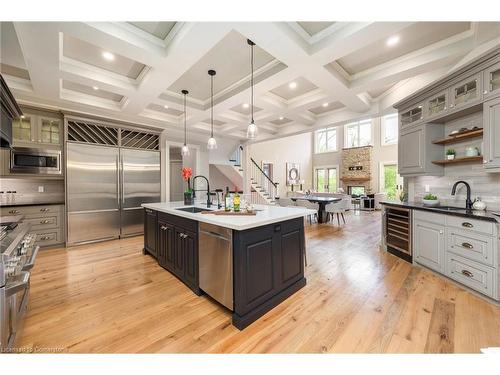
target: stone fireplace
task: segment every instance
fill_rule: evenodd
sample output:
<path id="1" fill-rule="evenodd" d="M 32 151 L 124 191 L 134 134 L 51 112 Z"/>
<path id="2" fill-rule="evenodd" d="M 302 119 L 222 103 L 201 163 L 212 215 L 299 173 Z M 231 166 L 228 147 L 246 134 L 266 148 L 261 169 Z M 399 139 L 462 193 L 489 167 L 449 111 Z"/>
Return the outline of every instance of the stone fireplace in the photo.
<path id="1" fill-rule="evenodd" d="M 372 194 L 372 173 L 371 166 L 373 147 L 371 146 L 363 146 L 365 147 L 347 148 L 342 149 L 342 160 L 340 184 L 346 193 L 352 194 L 352 191 L 362 191 L 364 187 L 364 194 Z"/>

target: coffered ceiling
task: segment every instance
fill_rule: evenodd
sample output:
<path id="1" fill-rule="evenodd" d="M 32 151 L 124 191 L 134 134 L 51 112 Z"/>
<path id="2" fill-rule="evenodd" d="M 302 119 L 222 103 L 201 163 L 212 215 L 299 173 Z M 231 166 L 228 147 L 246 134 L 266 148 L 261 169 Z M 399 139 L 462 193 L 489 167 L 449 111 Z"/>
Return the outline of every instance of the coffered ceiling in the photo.
<path id="1" fill-rule="evenodd" d="M 20 103 L 94 115 L 165 129 L 174 139 L 183 135 L 183 110 L 181 89 L 189 89 L 187 118 L 192 140 L 204 142 L 210 131 L 210 82 L 207 69 L 217 70 L 214 82 L 215 101 L 214 116 L 215 137 L 244 140 L 250 113 L 250 48 L 246 41 L 248 37 L 255 42 L 255 94 L 254 117 L 259 129 L 259 139 L 282 136 L 359 118 L 378 115 L 392 111 L 392 104 L 473 58 L 500 45 L 500 23 L 457 22 L 307 22 L 1 22 L 0 70 Z"/>

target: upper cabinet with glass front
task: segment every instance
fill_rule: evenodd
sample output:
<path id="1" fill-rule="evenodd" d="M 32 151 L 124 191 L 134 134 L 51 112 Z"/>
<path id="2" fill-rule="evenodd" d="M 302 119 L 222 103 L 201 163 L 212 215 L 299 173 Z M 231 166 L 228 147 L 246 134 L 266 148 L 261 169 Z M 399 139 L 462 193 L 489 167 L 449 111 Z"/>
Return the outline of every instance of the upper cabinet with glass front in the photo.
<path id="1" fill-rule="evenodd" d="M 433 96 L 426 100 L 425 105 L 425 119 L 431 119 L 439 117 L 445 114 L 448 110 L 448 92 L 449 91 L 445 90 L 436 95 Z"/>
<path id="2" fill-rule="evenodd" d="M 483 74 L 484 88 L 483 95 L 488 98 L 498 94 L 500 94 L 500 61 L 492 66 L 486 69 Z"/>
<path id="3" fill-rule="evenodd" d="M 403 111 L 399 113 L 400 121 L 400 125 L 401 129 L 408 128 L 419 124 L 423 119 L 423 104 L 419 104 Z"/>
<path id="4" fill-rule="evenodd" d="M 61 146 L 62 136 L 62 120 L 57 118 L 52 118 L 47 116 L 35 115 L 26 113 L 23 117 L 13 122 L 13 140 L 14 146 L 38 146 L 38 147 L 50 145 L 57 146 Z"/>
<path id="5" fill-rule="evenodd" d="M 464 107 L 480 103 L 482 99 L 482 86 L 481 73 L 477 73 L 463 80 L 452 86 L 451 86 L 449 95 L 450 99 L 450 110 L 454 111 L 455 110 Z"/>

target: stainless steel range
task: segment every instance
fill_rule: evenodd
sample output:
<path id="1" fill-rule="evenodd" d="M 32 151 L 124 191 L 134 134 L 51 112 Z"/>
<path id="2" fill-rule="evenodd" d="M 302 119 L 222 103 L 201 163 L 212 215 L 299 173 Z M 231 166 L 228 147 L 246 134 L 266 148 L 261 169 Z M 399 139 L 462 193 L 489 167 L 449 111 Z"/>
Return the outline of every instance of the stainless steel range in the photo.
<path id="1" fill-rule="evenodd" d="M 30 228 L 30 224 L 26 223 L 22 223 L 11 227 L 2 225 L 1 232 L 3 237 L 1 241 L 0 252 L 0 352 L 6 352 L 14 345 L 17 335 L 21 328 L 28 303 L 30 286 L 30 272 L 33 267 L 39 248 L 35 243 L 36 238 L 34 234 L 29 233 Z"/>

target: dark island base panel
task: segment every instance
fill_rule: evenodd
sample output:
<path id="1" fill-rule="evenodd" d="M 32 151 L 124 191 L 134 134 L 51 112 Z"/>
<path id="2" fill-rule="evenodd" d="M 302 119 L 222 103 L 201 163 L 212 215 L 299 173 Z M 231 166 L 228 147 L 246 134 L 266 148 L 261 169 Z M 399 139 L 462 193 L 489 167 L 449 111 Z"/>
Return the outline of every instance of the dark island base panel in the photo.
<path id="1" fill-rule="evenodd" d="M 307 279 L 303 278 L 284 290 L 253 310 L 247 313 L 243 316 L 239 316 L 236 312 L 232 314 L 232 322 L 234 326 L 240 330 L 244 329 L 277 306 L 306 285 L 306 280 Z"/>
<path id="2" fill-rule="evenodd" d="M 391 247 L 392 246 L 387 245 L 387 251 L 393 255 L 394 255 L 410 263 L 412 263 L 412 256 L 402 252 L 396 249 Z"/>

